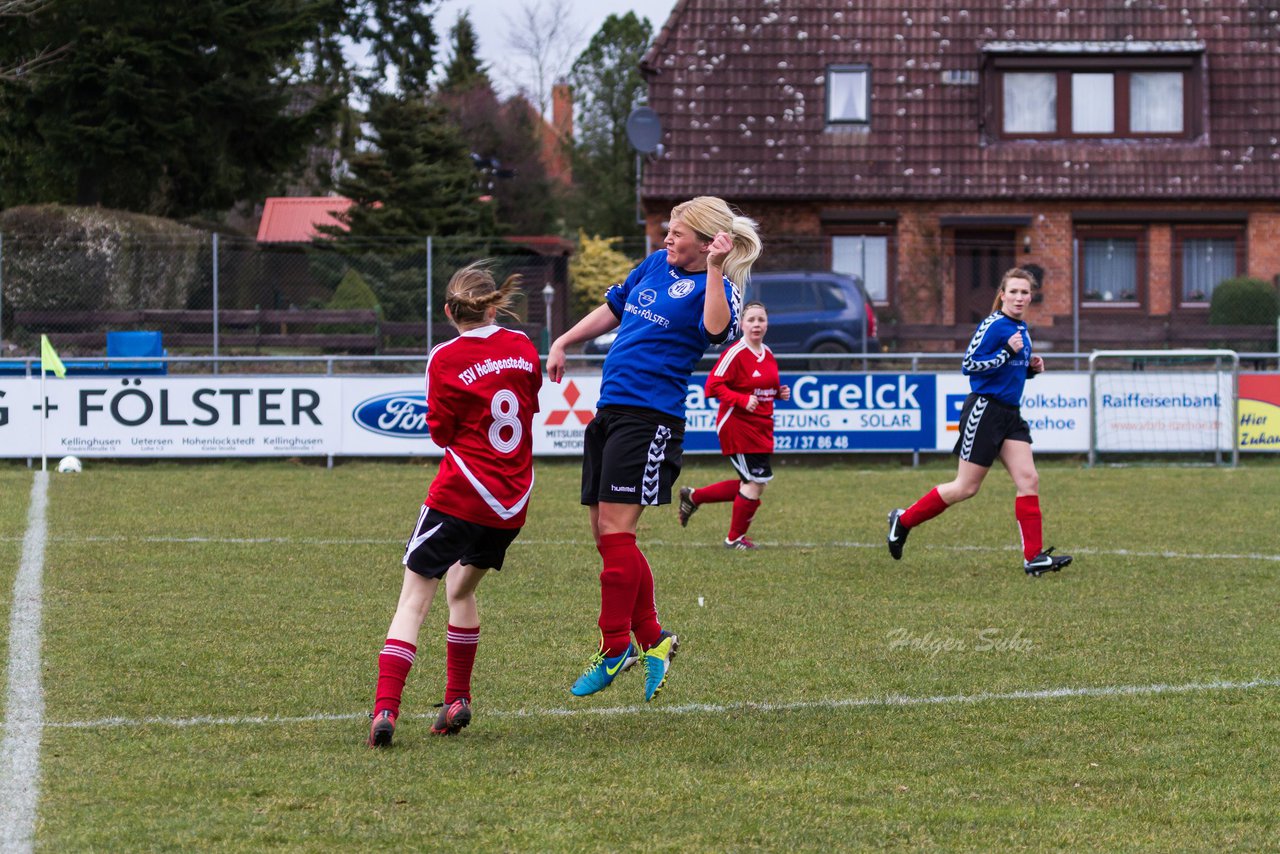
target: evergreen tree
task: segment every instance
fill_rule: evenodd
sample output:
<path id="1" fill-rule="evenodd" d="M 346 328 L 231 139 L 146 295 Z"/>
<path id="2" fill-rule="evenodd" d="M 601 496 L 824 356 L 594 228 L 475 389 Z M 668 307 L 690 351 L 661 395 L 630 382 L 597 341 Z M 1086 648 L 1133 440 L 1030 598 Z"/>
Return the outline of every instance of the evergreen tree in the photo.
<path id="1" fill-rule="evenodd" d="M 375 294 L 361 274 L 354 269 L 348 268 L 344 274 L 328 303 L 325 307 L 333 310 L 356 309 L 371 309 L 381 316 L 382 310 Z"/>
<path id="2" fill-rule="evenodd" d="M 322 23 L 337 24 L 346 10 L 346 0 L 253 0 L 207 0 L 193 4 L 153 0 L 121 0 L 109 4 L 87 0 L 55 0 L 13 26 L 0 41 L 0 66 L 43 45 L 66 45 L 64 52 L 29 81 L 0 83 L 0 173 L 22 176 L 0 188 L 0 204 L 33 201 L 77 202 L 178 217 L 227 208 L 238 199 L 262 197 L 284 169 L 295 163 L 336 109 L 338 99 L 321 96 L 305 108 L 292 103 L 289 68 Z"/>
<path id="3" fill-rule="evenodd" d="M 318 230 L 335 238 L 329 246 L 317 249 L 324 255 L 329 248 L 352 259 L 360 268 L 390 321 L 421 320 L 426 312 L 423 272 L 425 263 L 424 238 L 477 237 L 497 234 L 493 206 L 480 200 L 475 171 L 467 145 L 442 108 L 415 98 L 389 94 L 374 94 L 366 118 L 368 148 L 349 159 L 348 174 L 337 183 L 337 191 L 355 202 L 343 215 L 348 228 L 322 227 Z M 435 296 L 438 309 L 442 294 L 438 290 Z M 451 271 L 439 271 L 446 278 Z"/>
<path id="4" fill-rule="evenodd" d="M 431 10 L 438 0 L 349 0 L 354 8 L 348 33 L 353 39 L 366 47 L 372 60 L 372 68 L 358 81 L 363 92 L 385 91 L 387 81 L 394 81 L 395 90 L 406 95 L 425 95 L 429 89 L 429 78 L 436 64 L 436 39 L 433 27 Z"/>
<path id="5" fill-rule="evenodd" d="M 464 12 L 451 32 L 453 55 L 435 102 L 444 108 L 468 145 L 478 170 L 477 177 L 481 194 L 490 197 L 496 205 L 495 215 L 504 232 L 519 234 L 542 234 L 557 230 L 558 203 L 540 155 L 544 125 L 536 110 L 520 95 L 501 103 L 477 57 L 478 44 L 468 16 Z"/>
<path id="6" fill-rule="evenodd" d="M 380 319 L 384 317 L 383 309 L 376 294 L 362 275 L 356 269 L 348 267 L 325 308 L 333 310 L 364 309 L 372 309 Z M 360 333 L 367 331 L 367 327 L 356 324 L 324 324 L 317 330 L 322 333 L 333 334 Z"/>
<path id="7" fill-rule="evenodd" d="M 632 109 L 645 101 L 646 87 L 639 70 L 639 63 L 651 39 L 652 31 L 649 21 L 630 12 L 624 16 L 610 15 L 574 64 L 571 74 L 577 109 L 576 127 L 578 139 L 573 158 L 575 201 L 569 208 L 574 215 L 569 225 L 585 226 L 598 233 L 621 236 L 638 234 L 642 230 L 636 221 L 635 153 L 626 136 L 626 120 Z"/>
<path id="8" fill-rule="evenodd" d="M 501 165 L 500 178 L 494 182 L 494 194 L 498 204 L 497 214 L 500 222 L 512 233 L 527 235 L 558 233 L 562 227 L 560 221 L 561 195 L 560 188 L 550 178 L 542 158 L 546 126 L 540 114 L 523 96 L 517 95 L 505 102 L 500 116 L 498 153 Z"/>
<path id="9" fill-rule="evenodd" d="M 445 92 L 466 90 L 476 86 L 481 86 L 492 90 L 492 82 L 478 55 L 478 39 L 468 13 L 464 11 L 459 16 L 454 26 L 450 31 L 452 51 L 450 60 L 445 67 L 445 75 L 440 88 Z"/>
<path id="10" fill-rule="evenodd" d="M 484 235 L 496 233 L 491 206 L 479 202 L 476 174 L 468 147 L 441 107 L 412 98 L 383 94 L 373 95 L 367 117 L 371 148 L 352 157 L 349 166 L 350 174 L 338 182 L 338 193 L 356 202 L 346 213 L 349 230 L 325 229 L 333 236 L 350 240 L 393 237 L 423 238 L 427 236 Z"/>

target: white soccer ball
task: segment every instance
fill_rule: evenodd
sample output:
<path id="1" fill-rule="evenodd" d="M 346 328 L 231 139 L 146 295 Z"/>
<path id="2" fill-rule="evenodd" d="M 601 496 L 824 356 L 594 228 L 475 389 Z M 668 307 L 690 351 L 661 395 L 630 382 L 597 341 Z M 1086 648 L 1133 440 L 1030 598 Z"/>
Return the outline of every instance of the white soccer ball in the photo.
<path id="1" fill-rule="evenodd" d="M 80 459 L 75 456 L 66 456 L 60 460 L 57 466 L 57 471 L 61 473 L 80 473 L 83 467 Z"/>

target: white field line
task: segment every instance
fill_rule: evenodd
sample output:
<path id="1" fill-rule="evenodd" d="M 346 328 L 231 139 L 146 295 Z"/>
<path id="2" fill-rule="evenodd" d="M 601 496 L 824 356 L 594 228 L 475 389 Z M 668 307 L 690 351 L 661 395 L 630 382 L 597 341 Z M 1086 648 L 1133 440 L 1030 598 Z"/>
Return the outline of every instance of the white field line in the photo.
<path id="1" fill-rule="evenodd" d="M 39 754 L 44 714 L 44 701 L 40 678 L 42 599 L 42 578 L 47 536 L 48 472 L 35 472 L 30 498 L 27 529 L 23 544 L 21 563 L 14 584 L 10 624 L 4 735 L 0 748 L 0 852 L 29 852 L 33 850 L 39 786 Z"/>
<path id="2" fill-rule="evenodd" d="M 1280 688 L 1280 679 L 1261 678 L 1247 681 L 1217 681 L 1190 683 L 1035 689 L 1019 691 L 927 696 L 888 695 L 884 696 L 807 701 L 739 702 L 721 704 L 637 705 L 591 708 L 555 708 L 502 710 L 484 709 L 483 717 L 527 719 L 654 714 L 702 714 L 795 712 L 862 708 L 873 709 L 1085 698 L 1112 698 L 1253 690 Z M 319 722 L 367 720 L 367 713 L 317 713 L 303 716 L 203 716 L 184 718 L 149 717 L 145 718 L 114 717 L 80 721 L 46 722 L 45 728 L 83 730 L 155 726 L 181 728 L 190 727 L 300 724 Z M 434 719 L 435 712 L 423 714 L 407 714 L 406 718 Z"/>
<path id="3" fill-rule="evenodd" d="M 53 537 L 58 543 L 132 543 L 212 545 L 391 545 L 403 548 L 405 539 L 379 538 L 246 537 L 217 537 L 199 536 L 177 537 L 130 535 L 96 536 L 73 536 Z M 1280 562 L 1280 553 L 1212 553 L 1157 550 L 1074 548 L 1069 553 L 1077 555 L 1118 556 L 1167 559 L 1267 561 Z M 769 541 L 756 539 L 756 543 L 772 548 L 820 548 L 885 549 L 883 541 L 868 542 L 848 541 Z M 1021 550 L 1021 546 L 944 545 L 920 544 L 915 550 L 942 552 L 1012 552 Z M 720 544 L 714 541 L 693 541 L 645 540 L 641 546 L 720 549 Z M 557 540 L 521 537 L 512 546 L 563 546 L 588 545 L 586 538 Z M 0 537 L 0 542 L 15 541 L 14 537 Z"/>

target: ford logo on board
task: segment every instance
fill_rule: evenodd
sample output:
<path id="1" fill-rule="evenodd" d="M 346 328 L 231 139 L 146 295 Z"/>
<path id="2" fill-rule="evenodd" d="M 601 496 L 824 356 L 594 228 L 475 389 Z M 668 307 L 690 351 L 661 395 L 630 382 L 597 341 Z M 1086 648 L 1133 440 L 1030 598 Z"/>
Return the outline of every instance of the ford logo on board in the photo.
<path id="1" fill-rule="evenodd" d="M 424 438 L 429 436 L 426 414 L 428 409 L 424 392 L 394 392 L 373 397 L 359 403 L 353 411 L 353 419 L 362 428 L 381 435 L 397 438 Z"/>

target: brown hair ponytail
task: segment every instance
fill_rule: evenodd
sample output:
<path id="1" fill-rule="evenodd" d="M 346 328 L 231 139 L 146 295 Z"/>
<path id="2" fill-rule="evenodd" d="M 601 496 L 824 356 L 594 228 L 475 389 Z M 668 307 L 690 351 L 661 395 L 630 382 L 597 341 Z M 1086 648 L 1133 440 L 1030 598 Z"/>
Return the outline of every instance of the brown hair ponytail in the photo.
<path id="1" fill-rule="evenodd" d="M 519 317 L 511 308 L 523 278 L 518 274 L 509 275 L 501 286 L 497 285 L 491 269 L 492 260 L 484 259 L 472 263 L 456 271 L 451 278 L 446 289 L 445 304 L 454 323 L 460 326 L 481 323 L 486 319 L 488 310 L 492 308 L 513 318 Z"/>

